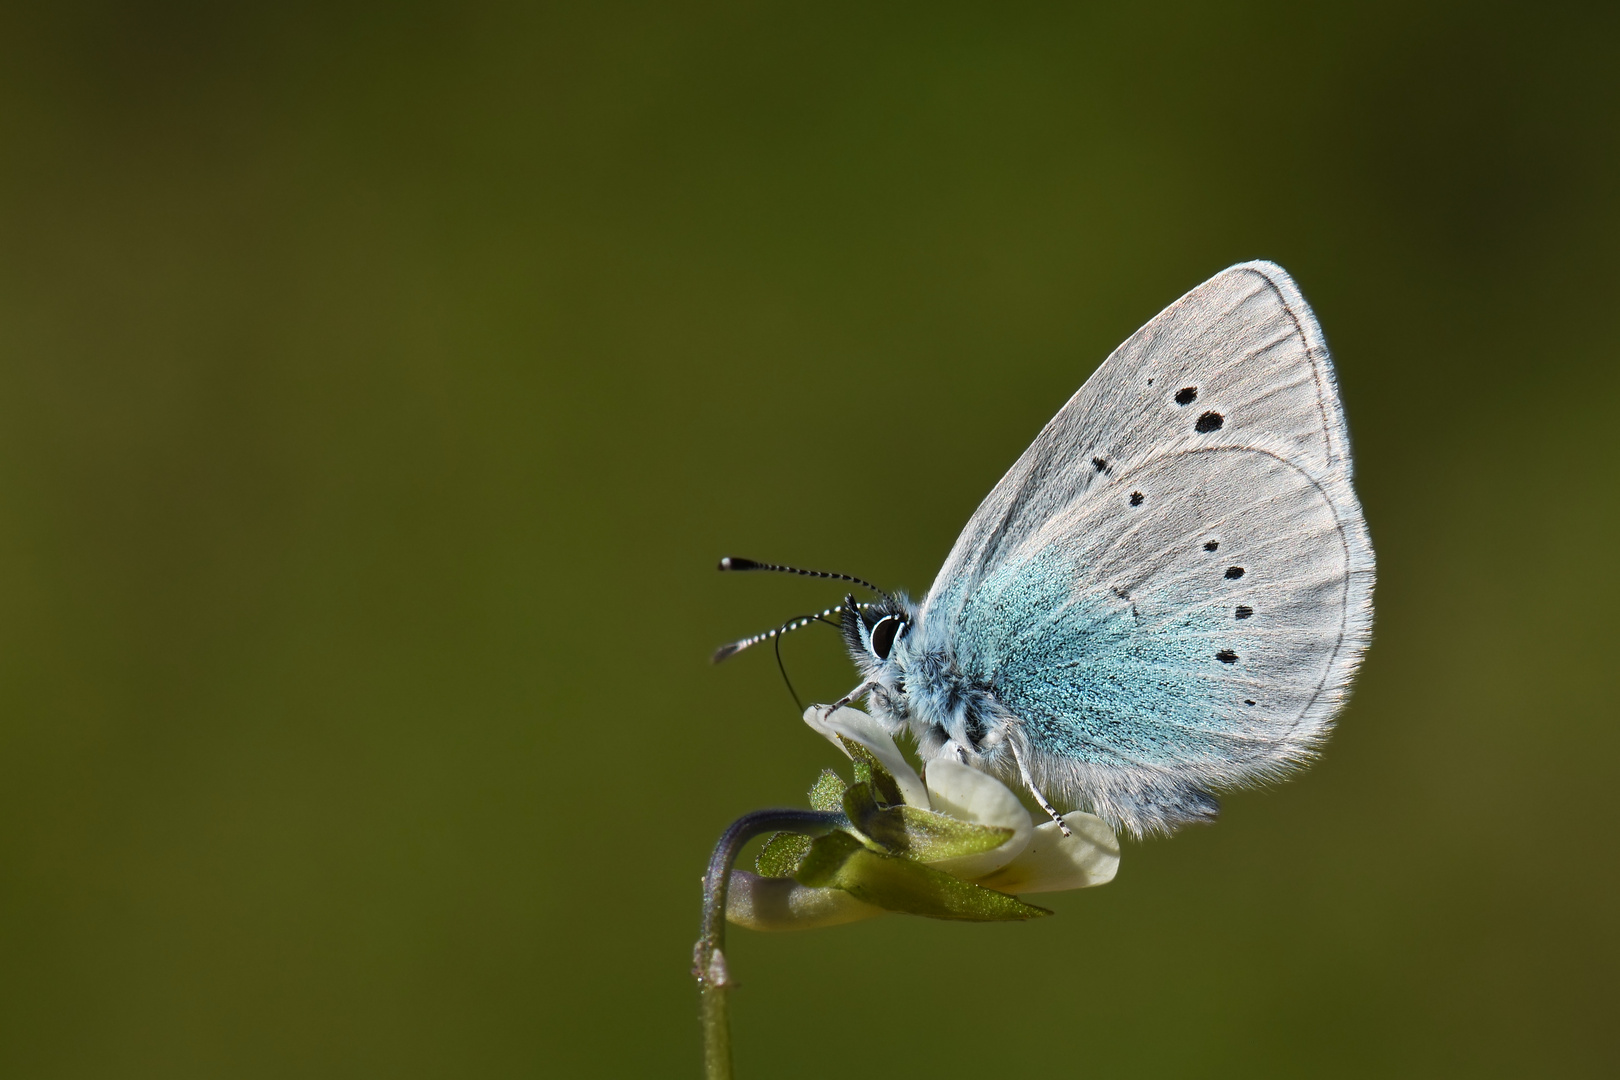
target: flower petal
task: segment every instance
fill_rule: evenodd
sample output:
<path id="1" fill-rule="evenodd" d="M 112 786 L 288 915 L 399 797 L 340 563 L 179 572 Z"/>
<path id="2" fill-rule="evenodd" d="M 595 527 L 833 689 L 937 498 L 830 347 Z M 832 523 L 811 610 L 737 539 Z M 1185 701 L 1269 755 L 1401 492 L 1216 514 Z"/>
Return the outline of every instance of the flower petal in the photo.
<path id="1" fill-rule="evenodd" d="M 858 921 L 884 914 L 884 909 L 864 902 L 842 889 L 805 886 L 789 878 L 762 877 L 747 871 L 734 870 L 731 875 L 727 899 L 726 916 L 728 922 L 755 930 L 770 931 L 811 929 Z"/>
<path id="2" fill-rule="evenodd" d="M 821 708 L 813 706 L 804 713 L 804 721 L 814 730 L 826 737 L 847 754 L 837 738 L 841 735 L 865 746 L 893 777 L 906 804 L 926 809 L 930 807 L 927 790 L 922 780 L 903 756 L 894 740 L 876 719 L 861 711 L 847 707 L 840 708 L 823 720 Z"/>
<path id="3" fill-rule="evenodd" d="M 1017 858 L 978 882 L 983 885 L 1005 892 L 1020 894 L 1076 889 L 1108 883 L 1116 875 L 1120 851 L 1117 837 L 1107 823 L 1092 815 L 1077 811 L 1063 816 L 1073 835 L 1064 838 L 1055 822 L 1048 821 L 1037 827 L 1027 848 Z"/>
<path id="4" fill-rule="evenodd" d="M 1014 832 L 1007 842 L 991 851 L 941 860 L 930 865 L 965 880 L 977 880 L 1008 864 L 1024 851 L 1034 833 L 1029 813 L 1015 794 L 998 780 L 980 771 L 947 759 L 937 759 L 928 764 L 926 783 L 933 809 L 964 821 L 1010 829 Z"/>

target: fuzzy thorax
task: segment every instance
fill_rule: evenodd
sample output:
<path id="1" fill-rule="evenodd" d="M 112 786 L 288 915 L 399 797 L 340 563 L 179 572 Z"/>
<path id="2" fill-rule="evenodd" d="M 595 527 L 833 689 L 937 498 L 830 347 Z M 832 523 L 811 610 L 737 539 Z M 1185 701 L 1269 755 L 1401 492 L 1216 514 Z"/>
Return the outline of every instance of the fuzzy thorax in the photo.
<path id="1" fill-rule="evenodd" d="M 916 738 L 920 756 L 926 761 L 945 756 L 988 772 L 1005 774 L 1015 769 L 1005 743 L 1017 721 L 997 700 L 990 686 L 964 672 L 948 645 L 932 641 L 917 621 L 919 607 L 901 594 L 865 608 L 846 603 L 843 630 L 850 653 L 870 691 L 870 711 L 894 735 L 906 729 Z M 886 619 L 899 619 L 901 628 L 890 640 L 879 625 Z"/>

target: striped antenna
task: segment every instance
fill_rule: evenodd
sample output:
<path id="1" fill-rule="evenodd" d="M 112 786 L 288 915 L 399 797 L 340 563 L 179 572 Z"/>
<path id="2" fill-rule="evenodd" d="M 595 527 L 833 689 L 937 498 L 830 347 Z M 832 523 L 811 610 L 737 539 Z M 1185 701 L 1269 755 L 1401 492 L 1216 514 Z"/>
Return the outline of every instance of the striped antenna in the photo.
<path id="1" fill-rule="evenodd" d="M 839 614 L 845 609 L 841 603 L 816 614 L 801 615 L 790 619 L 778 628 L 735 642 L 723 646 L 716 650 L 711 659 L 712 663 L 717 664 L 748 648 L 761 643 L 774 640 L 787 633 L 804 627 L 816 622 L 830 622 L 830 617 Z M 861 608 L 867 605 L 856 605 Z"/>
<path id="2" fill-rule="evenodd" d="M 889 596 L 884 591 L 863 579 L 846 574 L 804 569 L 784 565 L 763 563 L 748 559 L 728 556 L 721 559 L 717 568 L 722 571 L 766 571 L 788 573 L 810 577 L 848 581 L 862 586 L 881 596 Z"/>

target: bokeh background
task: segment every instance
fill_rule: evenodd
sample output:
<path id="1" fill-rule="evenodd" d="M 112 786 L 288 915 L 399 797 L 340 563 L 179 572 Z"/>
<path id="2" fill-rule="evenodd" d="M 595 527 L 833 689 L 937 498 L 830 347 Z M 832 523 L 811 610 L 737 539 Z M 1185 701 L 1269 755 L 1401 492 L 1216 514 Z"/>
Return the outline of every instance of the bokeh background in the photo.
<path id="1" fill-rule="evenodd" d="M 1181 292 L 1233 261 L 1274 258 L 1300 281 L 1334 346 L 1380 571 L 1376 638 L 1352 704 L 1320 765 L 1284 787 L 1232 795 L 1219 825 L 1128 847 L 1114 885 L 1051 898 L 1059 917 L 1027 925 L 964 926 L 896 918 L 798 936 L 732 934 L 740 1075 L 1121 1077 L 1612 1076 L 1619 1069 L 1615 847 L 1620 345 L 1620 105 L 1616 8 L 1416 2 L 1325 5 L 1241 2 L 1217 5 L 322 4 L 60 3 L 0 7 L 0 1074 L 32 1078 L 697 1076 L 699 1050 L 689 964 L 702 862 L 728 820 L 759 805 L 795 804 L 835 752 L 800 723 L 767 653 L 711 668 L 712 647 L 838 597 L 814 582 L 713 572 L 726 552 L 841 569 L 920 593 L 980 497 L 1110 349 Z M 827 701 L 853 680 L 833 633 L 809 630 L 784 649 L 803 693 Z"/>

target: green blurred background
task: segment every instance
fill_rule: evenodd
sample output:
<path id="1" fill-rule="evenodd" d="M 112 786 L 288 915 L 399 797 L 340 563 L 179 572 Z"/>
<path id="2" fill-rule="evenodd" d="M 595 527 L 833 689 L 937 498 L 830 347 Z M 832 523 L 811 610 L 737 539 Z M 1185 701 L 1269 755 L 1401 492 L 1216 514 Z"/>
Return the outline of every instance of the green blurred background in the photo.
<path id="1" fill-rule="evenodd" d="M 979 499 L 1094 365 L 1161 306 L 1229 263 L 1262 256 L 1286 265 L 1313 303 L 1337 356 L 1380 573 L 1376 638 L 1352 704 L 1320 765 L 1286 786 L 1230 796 L 1219 825 L 1128 848 L 1114 885 L 1050 899 L 1060 916 L 1029 925 L 965 926 L 895 918 L 803 935 L 733 934 L 738 1060 L 742 1077 L 856 1076 L 1602 1076 L 1618 1071 L 1615 806 L 1620 232 L 1620 27 L 1614 6 L 1238 3 L 1215 5 L 409 5 L 19 4 L 0 14 L 0 1074 L 25 1078 L 696 1076 L 699 1049 L 689 965 L 701 866 L 720 828 L 748 808 L 795 803 L 834 751 L 801 724 L 767 654 L 710 667 L 712 647 L 838 597 L 815 582 L 714 574 L 726 552 L 842 569 L 920 593 Z M 807 698 L 828 700 L 853 682 L 834 634 L 811 629 L 784 650 Z"/>

